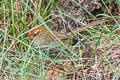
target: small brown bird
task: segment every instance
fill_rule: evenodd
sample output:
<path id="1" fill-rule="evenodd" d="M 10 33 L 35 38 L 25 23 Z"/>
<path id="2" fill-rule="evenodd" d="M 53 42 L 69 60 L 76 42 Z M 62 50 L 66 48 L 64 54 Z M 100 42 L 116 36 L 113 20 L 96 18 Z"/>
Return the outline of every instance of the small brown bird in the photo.
<path id="1" fill-rule="evenodd" d="M 72 32 L 69 33 L 65 35 L 66 34 L 62 34 L 55 31 L 53 31 L 53 33 L 56 37 L 55 37 L 43 26 L 41 26 L 29 32 L 28 35 L 31 39 L 33 39 L 32 43 L 33 42 L 34 43 L 35 42 L 39 42 L 38 45 L 38 46 L 41 45 L 47 45 L 51 43 L 54 44 L 56 44 L 60 41 L 59 40 L 64 43 L 69 43 L 72 37 L 74 36 Z M 106 19 L 101 19 L 103 20 L 98 20 L 85 25 L 79 28 L 74 30 L 74 32 L 81 32 L 92 26 L 94 26 L 100 24 L 101 24 L 107 21 Z M 55 38 L 57 37 L 57 39 Z"/>
<path id="2" fill-rule="evenodd" d="M 68 35 L 67 35 L 60 33 L 59 33 L 55 31 L 53 31 L 53 34 L 57 37 L 55 38 L 45 27 L 41 26 L 29 32 L 28 35 L 33 41 L 34 39 L 33 43 L 37 41 L 39 42 L 39 45 L 47 45 L 51 43 L 53 44 L 57 44 L 59 41 L 57 40 L 59 40 L 64 43 L 66 42 L 69 43 L 70 41 L 71 40 L 67 41 L 66 40 L 68 39 Z M 57 38 L 57 39 L 56 40 L 56 38 Z"/>

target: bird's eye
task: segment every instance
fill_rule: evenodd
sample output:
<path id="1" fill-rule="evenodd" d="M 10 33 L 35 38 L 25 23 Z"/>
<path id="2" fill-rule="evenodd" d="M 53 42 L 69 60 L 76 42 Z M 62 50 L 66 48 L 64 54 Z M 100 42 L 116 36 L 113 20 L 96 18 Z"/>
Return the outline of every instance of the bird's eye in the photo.
<path id="1" fill-rule="evenodd" d="M 34 36 L 36 36 L 40 34 L 40 31 L 38 31 L 34 33 Z"/>

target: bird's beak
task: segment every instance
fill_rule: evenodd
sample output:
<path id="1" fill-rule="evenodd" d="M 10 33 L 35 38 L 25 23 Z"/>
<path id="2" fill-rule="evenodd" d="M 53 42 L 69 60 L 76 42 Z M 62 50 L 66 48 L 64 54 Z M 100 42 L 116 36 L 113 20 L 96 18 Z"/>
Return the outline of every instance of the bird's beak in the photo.
<path id="1" fill-rule="evenodd" d="M 34 38 L 33 34 L 32 36 L 29 37 L 29 39 L 33 40 Z"/>

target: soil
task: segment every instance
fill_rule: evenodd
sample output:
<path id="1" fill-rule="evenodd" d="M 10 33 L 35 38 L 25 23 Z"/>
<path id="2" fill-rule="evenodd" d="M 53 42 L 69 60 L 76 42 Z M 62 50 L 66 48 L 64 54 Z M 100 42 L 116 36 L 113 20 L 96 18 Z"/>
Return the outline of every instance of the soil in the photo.
<path id="1" fill-rule="evenodd" d="M 77 2 L 75 2 L 72 0 L 60 0 L 62 1 L 58 4 L 63 14 L 64 13 L 63 15 L 62 13 L 62 17 L 59 17 L 55 20 L 57 29 L 61 31 L 63 31 L 62 29 L 66 30 L 65 29 L 67 30 L 65 31 L 69 31 L 68 27 L 69 28 L 74 29 L 80 26 L 81 25 L 80 22 L 82 20 L 86 17 L 84 16 L 89 16 L 88 11 L 89 13 L 90 11 L 90 13 L 95 11 L 93 10 L 99 10 L 102 6 L 100 0 L 74 0 Z M 69 15 L 73 17 L 79 21 L 77 22 L 66 15 Z M 53 18 L 55 15 L 59 15 L 61 13 L 55 12 L 58 14 L 53 14 Z M 84 21 L 85 23 L 88 21 Z M 88 12 L 86 12 L 87 10 Z"/>

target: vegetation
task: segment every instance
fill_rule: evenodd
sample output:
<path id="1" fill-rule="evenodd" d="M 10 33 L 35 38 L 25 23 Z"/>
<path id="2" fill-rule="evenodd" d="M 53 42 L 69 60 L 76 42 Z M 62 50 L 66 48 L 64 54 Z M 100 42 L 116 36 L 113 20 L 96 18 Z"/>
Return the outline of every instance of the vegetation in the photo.
<path id="1" fill-rule="evenodd" d="M 76 18 L 73 14 L 66 10 L 65 11 L 64 5 L 62 8 L 61 5 L 63 0 L 7 0 L 1 0 L 0 3 L 0 60 L 0 79 L 6 80 L 10 79 L 11 80 L 19 79 L 18 80 L 47 80 L 51 79 L 54 80 L 56 79 L 61 80 L 86 80 L 101 79 L 111 80 L 109 79 L 118 80 L 120 77 L 120 70 L 119 65 L 120 57 L 119 59 L 120 51 L 120 46 L 119 42 L 120 40 L 119 36 L 120 32 L 120 0 L 100 0 L 101 8 L 92 10 L 87 9 L 80 4 L 74 0 L 71 0 L 77 9 L 81 8 L 84 14 L 80 19 Z M 38 49 L 31 43 L 32 41 L 27 34 L 36 28 L 41 27 L 39 26 L 44 26 L 48 31 L 54 35 L 53 31 L 61 32 L 61 30 L 68 33 L 72 32 L 74 35 L 69 46 L 65 43 L 61 43 L 53 45 L 40 45 Z M 74 31 L 79 28 L 82 31 Z M 64 27 L 57 25 L 64 25 Z M 70 19 L 71 23 L 68 23 Z M 68 29 L 64 29 L 65 26 Z M 68 26 L 71 25 L 71 27 Z"/>

